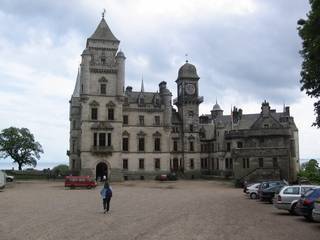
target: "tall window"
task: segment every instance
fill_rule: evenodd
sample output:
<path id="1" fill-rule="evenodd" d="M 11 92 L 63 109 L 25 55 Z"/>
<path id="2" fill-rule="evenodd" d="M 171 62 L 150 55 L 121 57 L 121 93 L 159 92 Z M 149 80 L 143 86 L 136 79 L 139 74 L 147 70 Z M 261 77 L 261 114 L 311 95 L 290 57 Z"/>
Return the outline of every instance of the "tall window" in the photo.
<path id="1" fill-rule="evenodd" d="M 194 130 L 194 128 L 193 124 L 191 124 L 189 125 L 190 131 L 191 132 L 195 131 Z"/>
<path id="2" fill-rule="evenodd" d="M 106 133 L 99 133 L 99 146 L 106 146 Z"/>
<path id="3" fill-rule="evenodd" d="M 75 150 L 76 140 L 72 140 L 72 153 L 75 153 Z"/>
<path id="4" fill-rule="evenodd" d="M 219 170 L 220 169 L 219 162 L 220 162 L 218 157 L 216 160 L 217 165 L 216 163 L 216 169 Z"/>
<path id="5" fill-rule="evenodd" d="M 259 158 L 258 162 L 259 160 L 259 167 L 262 168 L 263 168 L 264 164 L 263 158 Z"/>
<path id="6" fill-rule="evenodd" d="M 156 151 L 160 151 L 160 138 L 155 138 L 154 143 L 154 150 Z"/>
<path id="7" fill-rule="evenodd" d="M 139 159 L 139 169 L 144 169 L 144 159 Z"/>
<path id="8" fill-rule="evenodd" d="M 113 108 L 109 108 L 108 111 L 108 120 L 114 120 L 114 109 Z"/>
<path id="9" fill-rule="evenodd" d="M 138 151 L 144 151 L 145 149 L 145 139 L 142 137 L 140 137 L 138 141 Z"/>
<path id="10" fill-rule="evenodd" d="M 128 159 L 123 159 L 123 169 L 126 169 L 127 171 L 128 167 Z"/>
<path id="11" fill-rule="evenodd" d="M 190 159 L 190 169 L 194 169 L 194 159 Z"/>
<path id="12" fill-rule="evenodd" d="M 230 152 L 231 148 L 231 143 L 227 143 L 227 152 Z"/>
<path id="13" fill-rule="evenodd" d="M 72 123 L 72 129 L 76 129 L 76 120 L 73 120 Z"/>
<path id="14" fill-rule="evenodd" d="M 93 138 L 93 145 L 96 146 L 97 146 L 97 138 L 98 134 L 96 133 L 94 133 Z"/>
<path id="15" fill-rule="evenodd" d="M 129 140 L 126 136 L 124 139 L 123 137 L 123 143 L 122 141 L 123 148 L 122 146 L 123 150 L 124 151 L 128 151 L 129 149 Z"/>
<path id="16" fill-rule="evenodd" d="M 174 151 L 178 151 L 178 144 L 176 140 L 174 140 L 173 143 L 173 149 Z"/>
<path id="17" fill-rule="evenodd" d="M 194 151 L 194 144 L 191 140 L 189 143 L 189 147 L 190 151 Z"/>
<path id="18" fill-rule="evenodd" d="M 154 164 L 155 162 L 155 169 L 158 170 L 160 169 L 160 159 L 158 158 L 156 158 Z"/>
<path id="19" fill-rule="evenodd" d="M 249 164 L 249 158 L 243 158 L 242 160 L 243 164 L 243 168 L 249 168 L 250 167 Z"/>
<path id="20" fill-rule="evenodd" d="M 141 115 L 139 117 L 139 125 L 143 126 L 144 124 L 144 117 L 145 116 Z"/>
<path id="21" fill-rule="evenodd" d="M 106 94 L 106 84 L 101 84 L 100 87 L 100 94 Z"/>
<path id="22" fill-rule="evenodd" d="M 154 117 L 155 123 L 155 125 L 159 126 L 160 124 L 160 116 L 156 116 Z"/>
<path id="23" fill-rule="evenodd" d="M 72 169 L 76 168 L 75 167 L 75 160 L 73 158 L 72 163 Z"/>
<path id="24" fill-rule="evenodd" d="M 229 169 L 229 159 L 227 157 L 225 160 L 225 168 L 228 169 Z"/>
<path id="25" fill-rule="evenodd" d="M 273 167 L 276 168 L 278 167 L 278 161 L 277 157 L 274 157 L 273 160 Z"/>
<path id="26" fill-rule="evenodd" d="M 113 145 L 111 144 L 112 142 L 111 137 L 111 133 L 109 133 L 107 134 L 108 138 L 108 146 L 109 146 Z"/>
<path id="27" fill-rule="evenodd" d="M 97 120 L 98 118 L 98 109 L 96 108 L 91 108 L 91 119 L 93 120 Z"/>
<path id="28" fill-rule="evenodd" d="M 124 125 L 128 125 L 128 115 L 123 115 L 123 123 Z"/>

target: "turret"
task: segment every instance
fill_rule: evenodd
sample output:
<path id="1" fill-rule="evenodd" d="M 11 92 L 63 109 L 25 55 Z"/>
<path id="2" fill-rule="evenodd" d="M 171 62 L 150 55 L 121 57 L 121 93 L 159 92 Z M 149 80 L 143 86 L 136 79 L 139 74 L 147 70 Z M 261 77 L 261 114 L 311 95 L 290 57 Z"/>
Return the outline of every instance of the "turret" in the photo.
<path id="1" fill-rule="evenodd" d="M 90 83 L 89 78 L 90 80 L 90 69 L 89 67 L 91 59 L 91 54 L 88 48 L 86 48 L 83 52 L 81 56 L 82 56 L 82 61 L 80 67 L 81 67 L 80 72 L 80 93 L 83 94 L 87 94 L 89 93 Z"/>
<path id="2" fill-rule="evenodd" d="M 211 111 L 211 115 L 213 120 L 215 120 L 217 118 L 222 116 L 223 115 L 223 111 L 220 106 L 217 102 L 217 100 L 215 105 L 214 105 L 212 110 Z"/>
<path id="3" fill-rule="evenodd" d="M 116 62 L 118 67 L 117 82 L 117 95 L 121 96 L 124 94 L 125 76 L 125 60 L 126 58 L 123 52 L 121 51 L 119 51 L 116 56 Z"/>
<path id="4" fill-rule="evenodd" d="M 165 105 L 164 118 L 164 124 L 166 127 L 170 127 L 171 125 L 172 108 L 171 103 L 172 94 L 171 93 L 167 88 L 166 85 L 167 83 L 164 81 L 162 81 L 159 85 L 159 90 L 162 103 Z"/>
<path id="5" fill-rule="evenodd" d="M 262 112 L 261 112 L 263 116 L 268 116 L 270 112 L 270 108 L 269 103 L 265 100 L 262 104 L 261 108 Z"/>

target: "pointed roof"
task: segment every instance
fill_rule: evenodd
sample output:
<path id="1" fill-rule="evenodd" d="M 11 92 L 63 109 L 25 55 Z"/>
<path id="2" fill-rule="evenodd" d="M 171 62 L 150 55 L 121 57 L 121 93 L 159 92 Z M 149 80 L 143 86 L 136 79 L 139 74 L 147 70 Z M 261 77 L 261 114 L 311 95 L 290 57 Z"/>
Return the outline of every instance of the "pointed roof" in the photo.
<path id="1" fill-rule="evenodd" d="M 76 83 L 74 91 L 72 95 L 72 97 L 80 97 L 80 69 L 78 69 L 77 80 L 76 78 Z"/>
<path id="2" fill-rule="evenodd" d="M 89 39 L 106 40 L 112 41 L 116 41 L 119 42 L 119 40 L 114 36 L 106 22 L 104 18 L 105 17 L 103 17 L 100 22 L 97 28 L 94 33 L 93 33 Z"/>

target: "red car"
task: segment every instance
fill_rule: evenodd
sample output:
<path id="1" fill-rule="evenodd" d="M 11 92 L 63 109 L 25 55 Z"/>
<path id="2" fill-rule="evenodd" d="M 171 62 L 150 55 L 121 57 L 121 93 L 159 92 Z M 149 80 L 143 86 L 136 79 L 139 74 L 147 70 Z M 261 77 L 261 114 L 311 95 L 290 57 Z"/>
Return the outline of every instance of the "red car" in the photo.
<path id="1" fill-rule="evenodd" d="M 95 188 L 97 185 L 96 181 L 94 180 L 89 176 L 66 176 L 65 179 L 65 187 L 75 188 L 76 187 L 85 187 L 89 189 L 91 188 Z"/>

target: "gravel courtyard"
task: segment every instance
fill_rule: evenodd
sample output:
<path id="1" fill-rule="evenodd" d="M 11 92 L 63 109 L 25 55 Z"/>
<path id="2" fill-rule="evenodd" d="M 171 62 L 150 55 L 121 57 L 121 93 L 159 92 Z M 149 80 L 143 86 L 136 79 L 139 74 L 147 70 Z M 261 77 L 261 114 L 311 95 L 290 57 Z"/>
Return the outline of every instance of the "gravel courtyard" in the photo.
<path id="1" fill-rule="evenodd" d="M 249 200 L 244 195 L 241 189 L 234 189 L 229 183 L 213 181 L 181 181 L 173 182 L 133 181 L 112 184 L 113 188 L 113 195 L 110 214 L 103 214 L 101 200 L 99 195 L 100 187 L 90 190 L 84 189 L 66 190 L 61 182 L 34 181 L 36 182 L 16 182 L 0 193 L 0 240 L 27 240 L 68 239 L 72 240 L 89 239 L 99 240 L 103 239 L 114 240 L 143 239 L 147 240 L 156 239 L 234 239 L 241 240 L 260 239 L 293 240 L 297 239 L 319 240 L 320 234 L 320 223 L 308 223 L 301 217 L 293 217 L 284 212 L 273 209 L 272 205 Z"/>

